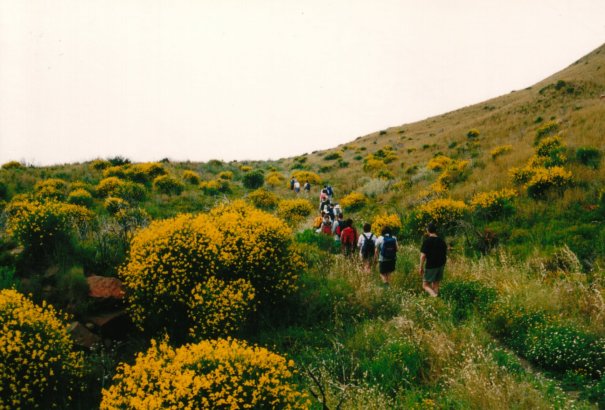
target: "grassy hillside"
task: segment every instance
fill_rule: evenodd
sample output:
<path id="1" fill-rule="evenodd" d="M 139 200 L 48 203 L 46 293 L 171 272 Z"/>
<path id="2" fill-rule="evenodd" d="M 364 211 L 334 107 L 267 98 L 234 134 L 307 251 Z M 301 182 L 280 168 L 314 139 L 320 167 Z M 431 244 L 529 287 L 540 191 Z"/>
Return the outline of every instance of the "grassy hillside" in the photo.
<path id="1" fill-rule="evenodd" d="M 605 45 L 564 70 L 529 88 L 412 124 L 386 129 L 334 148 L 271 162 L 160 162 L 135 164 L 121 157 L 44 168 L 11 161 L 0 168 L 0 368 L 0 407 L 29 407 L 33 401 L 43 408 L 123 408 L 169 407 L 180 402 L 202 408 L 237 401 L 264 407 L 375 409 L 498 409 L 605 408 L 605 142 Z M 400 247 L 391 287 L 383 287 L 376 271 L 366 272 L 356 258 L 346 258 L 333 238 L 310 229 L 317 214 L 319 188 L 326 183 L 335 187 L 335 198 L 359 230 L 364 222 L 372 222 L 375 234 L 388 225 L 396 232 Z M 425 225 L 433 219 L 450 247 L 445 279 L 438 299 L 424 293 L 418 273 L 419 247 Z M 89 293 L 93 275 L 123 281 L 125 297 L 94 299 Z M 288 188 L 291 176 L 312 182 L 311 195 L 297 195 Z M 70 315 L 71 338 L 66 332 L 65 319 L 46 304 Z M 224 336 L 240 340 L 209 342 Z"/>

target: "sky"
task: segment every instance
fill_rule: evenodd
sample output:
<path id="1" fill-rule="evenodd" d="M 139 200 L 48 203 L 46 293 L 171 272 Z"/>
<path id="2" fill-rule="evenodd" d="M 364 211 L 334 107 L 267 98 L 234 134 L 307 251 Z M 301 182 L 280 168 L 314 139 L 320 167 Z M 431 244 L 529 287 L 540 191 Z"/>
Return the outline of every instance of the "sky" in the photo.
<path id="1" fill-rule="evenodd" d="M 605 42 L 605 0 L 363 0 L 161 0 L 0 0 L 0 163 L 15 160 L 38 166 L 86 161 L 120 155 L 137 162 L 169 159 L 177 161 L 240 160 L 277 159 L 330 148 L 382 129 L 424 119 L 530 86 L 571 64 Z"/>

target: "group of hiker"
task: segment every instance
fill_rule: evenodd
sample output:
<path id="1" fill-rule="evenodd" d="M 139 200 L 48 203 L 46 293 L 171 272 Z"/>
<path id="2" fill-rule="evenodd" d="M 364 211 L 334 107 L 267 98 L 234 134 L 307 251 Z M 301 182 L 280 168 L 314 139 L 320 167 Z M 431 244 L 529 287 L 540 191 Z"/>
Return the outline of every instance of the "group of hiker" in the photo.
<path id="1" fill-rule="evenodd" d="M 301 189 L 301 185 L 299 181 L 296 178 L 292 177 L 290 181 L 290 189 L 297 195 L 299 194 Z M 305 194 L 309 195 L 310 194 L 311 186 L 308 180 L 307 180 L 303 186 L 303 190 Z"/>
<path id="2" fill-rule="evenodd" d="M 340 244 L 342 254 L 348 258 L 360 258 L 364 271 L 370 273 L 376 264 L 384 287 L 389 287 L 391 280 L 391 276 L 395 269 L 397 257 L 398 243 L 390 227 L 383 227 L 378 237 L 373 233 L 371 224 L 367 223 L 363 224 L 363 231 L 359 236 L 351 218 L 345 219 L 341 207 L 333 201 L 334 193 L 332 186 L 327 185 L 320 191 L 319 206 L 320 215 L 315 218 L 314 225 L 316 233 L 332 236 L 336 242 Z M 426 236 L 420 249 L 419 274 L 422 278 L 422 287 L 432 297 L 438 296 L 440 283 L 443 278 L 444 268 L 447 257 L 447 246 L 445 242 L 437 233 L 437 226 L 431 222 L 426 228 Z"/>

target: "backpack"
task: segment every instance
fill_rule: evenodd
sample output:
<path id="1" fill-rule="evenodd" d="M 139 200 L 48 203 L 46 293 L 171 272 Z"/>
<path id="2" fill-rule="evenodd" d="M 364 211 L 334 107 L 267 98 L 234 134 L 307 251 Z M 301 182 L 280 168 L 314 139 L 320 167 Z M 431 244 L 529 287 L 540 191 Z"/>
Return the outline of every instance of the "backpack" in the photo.
<path id="1" fill-rule="evenodd" d="M 363 235 L 365 239 L 362 247 L 361 251 L 363 258 L 369 258 L 373 256 L 375 252 L 375 243 L 373 239 L 374 237 L 372 233 L 370 233 L 370 236 Z"/>
<path id="2" fill-rule="evenodd" d="M 331 223 L 322 222 L 322 232 L 326 234 L 331 234 L 332 232 L 332 223 L 330 222 Z"/>
<path id="3" fill-rule="evenodd" d="M 382 244 L 380 254 L 384 260 L 392 260 L 396 259 L 397 245 L 396 239 L 390 236 L 385 236 Z"/>
<path id="4" fill-rule="evenodd" d="M 341 235 L 342 228 L 341 223 L 339 220 L 338 222 L 336 222 L 337 225 L 335 229 L 335 234 L 339 236 Z"/>

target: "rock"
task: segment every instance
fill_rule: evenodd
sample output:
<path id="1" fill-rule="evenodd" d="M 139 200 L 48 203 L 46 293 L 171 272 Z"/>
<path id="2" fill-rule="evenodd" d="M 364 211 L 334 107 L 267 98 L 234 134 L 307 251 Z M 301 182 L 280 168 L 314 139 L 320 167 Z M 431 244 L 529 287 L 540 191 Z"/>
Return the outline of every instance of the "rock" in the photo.
<path id="1" fill-rule="evenodd" d="M 69 331 L 76 345 L 90 349 L 94 345 L 101 342 L 101 338 L 97 335 L 93 333 L 83 325 L 79 322 L 72 322 L 70 325 Z"/>
<path id="2" fill-rule="evenodd" d="M 118 278 L 99 276 L 89 276 L 87 280 L 89 287 L 89 295 L 94 298 L 105 298 L 122 300 L 124 296 L 124 290 L 121 282 Z"/>

